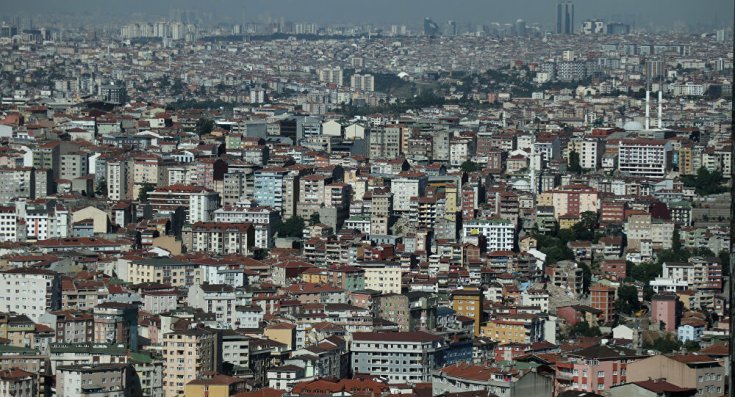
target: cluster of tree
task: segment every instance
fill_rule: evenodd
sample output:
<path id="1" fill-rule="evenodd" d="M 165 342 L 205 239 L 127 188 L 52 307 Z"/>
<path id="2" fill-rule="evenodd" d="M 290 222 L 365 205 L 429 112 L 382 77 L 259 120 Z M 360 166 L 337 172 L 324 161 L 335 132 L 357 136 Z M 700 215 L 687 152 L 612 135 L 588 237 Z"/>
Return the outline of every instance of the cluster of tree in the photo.
<path id="1" fill-rule="evenodd" d="M 621 313 L 629 315 L 633 314 L 641 308 L 641 304 L 638 298 L 638 290 L 635 286 L 629 285 L 622 285 L 617 289 L 618 298 L 615 302 L 615 309 L 616 313 Z"/>
<path id="2" fill-rule="evenodd" d="M 140 202 L 144 203 L 148 201 L 148 194 L 153 191 L 155 190 L 155 186 L 149 182 L 145 182 L 141 187 L 139 190 L 138 199 Z"/>
<path id="3" fill-rule="evenodd" d="M 482 169 L 482 166 L 469 160 L 467 160 L 461 164 L 461 170 L 466 173 L 469 173 L 479 171 Z"/>
<path id="4" fill-rule="evenodd" d="M 666 354 L 678 351 L 682 348 L 686 349 L 688 351 L 697 351 L 701 348 L 698 342 L 690 340 L 683 343 L 676 339 L 670 334 L 665 334 L 664 336 L 660 336 L 652 341 L 644 341 L 642 345 L 643 349 L 648 349 L 655 350 L 661 353 Z"/>
<path id="5" fill-rule="evenodd" d="M 583 168 L 581 166 L 580 155 L 575 151 L 577 150 L 574 150 L 569 153 L 569 162 L 568 171 L 579 175 L 583 172 Z"/>
<path id="6" fill-rule="evenodd" d="M 727 188 L 722 185 L 723 179 L 721 171 L 708 171 L 705 167 L 701 167 L 697 172 L 697 176 L 691 175 L 682 176 L 682 181 L 685 186 L 695 188 L 695 192 L 700 196 L 704 196 L 726 192 Z"/>
<path id="7" fill-rule="evenodd" d="M 214 128 L 215 124 L 213 120 L 208 118 L 200 118 L 196 123 L 195 127 L 195 131 L 197 135 L 201 136 L 209 134 Z"/>
<path id="8" fill-rule="evenodd" d="M 603 336 L 598 326 L 591 326 L 585 321 L 580 321 L 570 328 L 568 332 L 568 336 L 572 338 L 583 336 L 590 337 Z"/>
<path id="9" fill-rule="evenodd" d="M 303 218 L 296 216 L 294 216 L 285 221 L 280 221 L 276 224 L 275 229 L 279 237 L 302 237 L 305 226 L 305 222 Z"/>

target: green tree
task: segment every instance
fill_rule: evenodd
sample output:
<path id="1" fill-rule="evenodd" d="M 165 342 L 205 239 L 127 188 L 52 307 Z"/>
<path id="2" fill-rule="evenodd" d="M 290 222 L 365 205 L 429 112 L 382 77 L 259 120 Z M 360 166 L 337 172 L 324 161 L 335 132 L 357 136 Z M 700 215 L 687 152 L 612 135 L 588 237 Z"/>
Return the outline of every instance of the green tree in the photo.
<path id="1" fill-rule="evenodd" d="M 722 173 L 719 171 L 713 171 L 711 172 L 704 167 L 700 167 L 696 176 L 688 175 L 682 177 L 682 181 L 686 187 L 694 187 L 697 194 L 701 196 L 704 196 L 726 192 L 727 188 L 723 186 L 723 182 Z"/>
<path id="2" fill-rule="evenodd" d="M 731 259 L 730 252 L 727 250 L 723 250 L 718 254 L 718 258 L 720 259 L 722 266 L 723 272 L 723 276 L 729 276 L 730 274 L 730 263 Z"/>
<path id="3" fill-rule="evenodd" d="M 107 182 L 105 177 L 101 177 L 98 181 L 95 188 L 95 193 L 96 195 L 105 196 L 107 195 L 108 189 Z"/>
<path id="4" fill-rule="evenodd" d="M 586 321 L 580 321 L 572 327 L 569 331 L 569 336 L 573 338 L 574 337 L 583 336 L 590 337 L 601 336 L 601 332 L 599 328 L 595 326 L 591 327 Z"/>
<path id="5" fill-rule="evenodd" d="M 315 212 L 310 215 L 309 222 L 310 225 L 313 225 L 321 223 L 320 216 L 321 215 L 317 212 Z"/>
<path id="6" fill-rule="evenodd" d="M 615 310 L 622 313 L 626 314 L 631 315 L 635 312 L 640 309 L 640 303 L 638 299 L 638 291 L 635 286 L 627 285 L 623 285 L 617 289 L 618 298 L 615 302 Z"/>
<path id="7" fill-rule="evenodd" d="M 592 272 L 590 267 L 585 263 L 579 263 L 578 266 L 582 269 L 583 273 L 583 291 L 585 294 L 589 293 L 589 289 L 591 284 L 592 278 Z"/>
<path id="8" fill-rule="evenodd" d="M 642 346 L 645 349 L 651 349 L 661 352 L 659 353 L 667 354 L 680 349 L 682 345 L 670 334 L 664 334 L 666 335 L 657 338 L 651 342 L 645 341 Z"/>
<path id="9" fill-rule="evenodd" d="M 200 136 L 206 135 L 210 133 L 214 128 L 214 122 L 212 119 L 204 118 L 200 118 L 197 122 L 195 126 L 195 132 Z"/>
<path id="10" fill-rule="evenodd" d="M 276 225 L 275 229 L 279 236 L 280 237 L 302 237 L 305 226 L 305 222 L 303 218 L 296 216 L 294 216 L 285 221 L 286 222 L 281 221 Z"/>
<path id="11" fill-rule="evenodd" d="M 655 263 L 647 262 L 636 265 L 631 262 L 626 262 L 627 268 L 627 273 L 629 278 L 646 284 L 651 283 L 649 282 L 661 275 L 662 267 L 662 263 Z"/>
<path id="12" fill-rule="evenodd" d="M 570 172 L 578 174 L 581 174 L 583 171 L 581 164 L 579 153 L 576 152 L 576 150 L 572 150 L 569 155 L 569 166 L 568 168 Z"/>
<path id="13" fill-rule="evenodd" d="M 680 234 L 678 228 L 675 228 L 672 234 L 672 250 L 675 252 L 680 252 L 682 248 Z"/>
<path id="14" fill-rule="evenodd" d="M 575 240 L 592 241 L 595 237 L 595 231 L 597 228 L 597 212 L 587 211 L 581 214 L 581 220 L 573 225 L 572 230 Z"/>
<path id="15" fill-rule="evenodd" d="M 461 164 L 461 170 L 466 173 L 469 173 L 478 171 L 481 169 L 479 165 L 469 160 L 467 160 Z"/>
<path id="16" fill-rule="evenodd" d="M 700 351 L 701 347 L 699 343 L 699 342 L 692 340 L 686 340 L 688 341 L 684 342 L 683 346 L 687 351 L 692 352 Z"/>
<path id="17" fill-rule="evenodd" d="M 138 201 L 143 202 L 143 203 L 148 201 L 148 194 L 153 191 L 155 190 L 155 189 L 154 185 L 148 182 L 145 182 L 141 187 L 139 190 L 138 199 Z"/>

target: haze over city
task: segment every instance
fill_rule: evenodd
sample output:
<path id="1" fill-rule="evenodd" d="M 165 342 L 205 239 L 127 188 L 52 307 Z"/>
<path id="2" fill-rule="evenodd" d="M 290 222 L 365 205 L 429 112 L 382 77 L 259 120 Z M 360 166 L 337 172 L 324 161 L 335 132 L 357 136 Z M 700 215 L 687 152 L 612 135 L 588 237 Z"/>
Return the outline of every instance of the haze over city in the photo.
<path id="1" fill-rule="evenodd" d="M 146 1 L 6 1 L 0 9 L 0 397 L 732 397 L 735 317 L 733 222 L 733 0 L 589 0 L 402 0 Z"/>

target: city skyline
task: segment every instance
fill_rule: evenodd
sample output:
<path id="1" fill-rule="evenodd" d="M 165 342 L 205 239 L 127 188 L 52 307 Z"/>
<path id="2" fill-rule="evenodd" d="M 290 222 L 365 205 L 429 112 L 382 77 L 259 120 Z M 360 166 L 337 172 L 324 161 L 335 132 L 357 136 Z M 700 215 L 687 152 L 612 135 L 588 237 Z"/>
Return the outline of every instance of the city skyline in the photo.
<path id="1" fill-rule="evenodd" d="M 461 25 L 497 22 L 511 23 L 520 17 L 530 23 L 537 23 L 551 31 L 556 29 L 557 0 L 537 0 L 497 1 L 486 2 L 474 0 L 461 1 L 461 7 L 437 0 L 422 1 L 419 8 L 415 1 L 390 2 L 386 0 L 368 2 L 324 0 L 317 3 L 288 0 L 264 1 L 247 1 L 219 0 L 211 2 L 204 9 L 195 1 L 143 1 L 137 0 L 124 4 L 103 4 L 86 0 L 65 1 L 61 4 L 44 0 L 32 0 L 27 2 L 7 4 L 1 15 L 6 19 L 15 15 L 33 15 L 37 19 L 58 18 L 68 13 L 79 19 L 104 23 L 106 19 L 148 18 L 153 19 L 170 17 L 175 10 L 190 10 L 198 13 L 198 17 L 212 24 L 223 22 L 249 22 L 285 19 L 293 21 L 326 24 L 355 23 L 382 26 L 393 24 L 404 24 L 419 27 L 426 16 L 440 23 L 452 20 Z M 702 2 L 676 1 L 654 1 L 636 2 L 631 0 L 594 4 L 576 1 L 575 29 L 585 19 L 600 18 L 612 21 L 629 23 L 645 28 L 694 27 L 708 24 L 714 26 L 725 26 L 730 19 L 720 15 L 734 15 L 733 2 L 725 0 L 706 0 Z"/>

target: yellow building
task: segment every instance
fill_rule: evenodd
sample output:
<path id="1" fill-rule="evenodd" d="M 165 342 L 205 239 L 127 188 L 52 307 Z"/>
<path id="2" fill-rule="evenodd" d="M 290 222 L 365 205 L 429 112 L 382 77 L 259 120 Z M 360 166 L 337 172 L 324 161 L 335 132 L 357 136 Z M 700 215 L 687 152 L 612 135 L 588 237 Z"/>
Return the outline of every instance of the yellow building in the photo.
<path id="1" fill-rule="evenodd" d="M 308 269 L 301 274 L 302 279 L 304 283 L 317 284 L 329 284 L 329 275 L 326 269 L 316 268 L 311 268 L 313 269 Z"/>
<path id="2" fill-rule="evenodd" d="M 455 310 L 456 314 L 474 319 L 475 336 L 480 335 L 480 329 L 482 321 L 483 307 L 483 295 L 481 290 L 475 289 L 464 289 L 462 290 L 457 290 L 451 293 L 451 297 L 452 309 Z"/>
<path id="3" fill-rule="evenodd" d="M 246 383 L 244 379 L 229 376 L 221 374 L 215 374 L 217 375 L 196 379 L 186 384 L 184 397 L 231 397 L 245 390 Z"/>
<path id="4" fill-rule="evenodd" d="M 561 229 L 571 229 L 574 225 L 580 221 L 580 217 L 571 215 L 563 215 L 558 217 L 559 227 Z"/>
<path id="5" fill-rule="evenodd" d="M 279 323 L 270 325 L 264 329 L 264 336 L 271 340 L 287 345 L 287 350 L 290 350 L 294 348 L 296 339 L 296 327 L 294 324 L 286 323 Z"/>
<path id="6" fill-rule="evenodd" d="M 481 335 L 489 338 L 502 344 L 511 343 L 528 343 L 526 332 L 526 328 L 522 322 L 503 320 L 490 320 L 481 328 Z"/>

